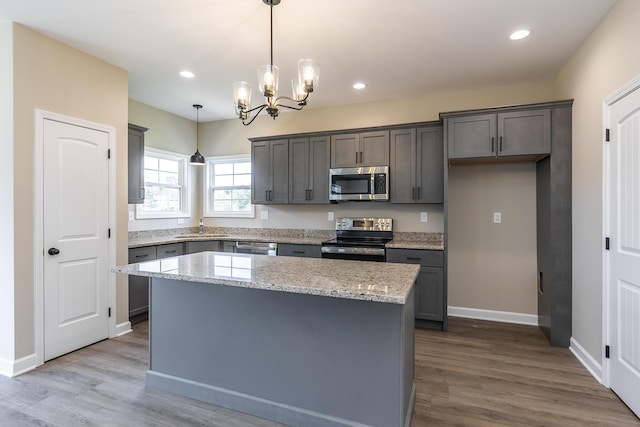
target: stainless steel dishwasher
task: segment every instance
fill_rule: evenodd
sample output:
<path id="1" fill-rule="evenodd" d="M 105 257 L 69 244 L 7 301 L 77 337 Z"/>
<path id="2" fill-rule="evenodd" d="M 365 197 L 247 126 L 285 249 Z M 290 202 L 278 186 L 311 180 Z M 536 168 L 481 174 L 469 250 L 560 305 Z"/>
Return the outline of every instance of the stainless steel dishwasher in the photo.
<path id="1" fill-rule="evenodd" d="M 277 256 L 277 243 L 262 242 L 242 241 L 237 241 L 235 245 L 234 252 L 238 253 L 257 254 L 262 255 Z"/>

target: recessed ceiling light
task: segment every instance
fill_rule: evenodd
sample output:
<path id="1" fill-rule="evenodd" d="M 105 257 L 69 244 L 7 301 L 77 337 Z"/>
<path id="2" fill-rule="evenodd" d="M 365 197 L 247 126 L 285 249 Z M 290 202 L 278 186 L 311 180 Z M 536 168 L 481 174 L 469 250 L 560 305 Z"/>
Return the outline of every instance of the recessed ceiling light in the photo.
<path id="1" fill-rule="evenodd" d="M 356 82 L 358 83 L 353 84 L 353 88 L 359 90 L 366 88 L 366 84 L 365 84 L 361 82 Z"/>
<path id="2" fill-rule="evenodd" d="M 521 30 L 519 30 L 512 33 L 509 37 L 512 40 L 520 40 L 525 38 L 529 36 L 530 35 L 530 31 L 525 29 Z"/>
<path id="3" fill-rule="evenodd" d="M 184 70 L 179 73 L 182 77 L 188 78 L 192 78 L 196 76 L 195 75 L 193 72 L 190 71 Z"/>

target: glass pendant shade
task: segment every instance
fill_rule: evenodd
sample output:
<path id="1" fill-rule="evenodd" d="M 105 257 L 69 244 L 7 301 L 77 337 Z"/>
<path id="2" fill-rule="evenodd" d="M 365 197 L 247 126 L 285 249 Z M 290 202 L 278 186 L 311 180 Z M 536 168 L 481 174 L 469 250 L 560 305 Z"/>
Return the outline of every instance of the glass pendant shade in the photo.
<path id="1" fill-rule="evenodd" d="M 246 110 L 251 109 L 252 87 L 248 82 L 244 81 L 238 81 L 233 83 L 233 97 L 236 108 L 236 113 L 238 113 L 242 110 Z"/>
<path id="2" fill-rule="evenodd" d="M 298 76 L 300 84 L 304 86 L 304 90 L 307 92 L 313 92 L 313 90 L 317 88 L 319 79 L 319 64 L 315 61 L 311 59 L 302 59 L 298 61 Z"/>
<path id="3" fill-rule="evenodd" d="M 271 65 L 263 65 L 258 68 L 257 74 L 258 76 L 258 86 L 265 97 L 273 97 L 277 94 L 278 86 L 279 70 L 277 66 Z"/>
<path id="4" fill-rule="evenodd" d="M 292 80 L 292 98 L 296 101 L 301 101 L 305 98 L 306 94 L 303 84 L 300 84 L 298 80 Z"/>

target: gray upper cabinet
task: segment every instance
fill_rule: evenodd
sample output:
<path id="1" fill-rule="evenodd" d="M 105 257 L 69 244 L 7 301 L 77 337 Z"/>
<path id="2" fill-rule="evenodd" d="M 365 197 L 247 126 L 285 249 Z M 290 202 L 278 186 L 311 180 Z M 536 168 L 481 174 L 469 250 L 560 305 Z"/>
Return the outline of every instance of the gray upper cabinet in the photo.
<path id="1" fill-rule="evenodd" d="M 149 129 L 137 125 L 129 124 L 128 129 L 128 204 L 140 204 L 144 203 L 145 194 L 144 183 L 144 133 Z"/>
<path id="2" fill-rule="evenodd" d="M 252 162 L 252 204 L 288 204 L 288 198 L 289 181 L 288 164 L 288 139 L 280 140 L 262 141 L 252 142 L 251 152 Z"/>
<path id="3" fill-rule="evenodd" d="M 392 130 L 390 134 L 390 172 L 391 176 L 390 183 L 391 189 L 390 199 L 391 203 L 444 203 L 444 147 L 442 126 L 433 126 L 416 129 L 408 129 Z"/>
<path id="4" fill-rule="evenodd" d="M 309 137 L 289 139 L 289 195 L 288 200 L 290 204 L 329 204 L 329 179 L 330 157 L 330 138 L 325 136 Z"/>
<path id="5" fill-rule="evenodd" d="M 338 168 L 389 165 L 389 130 L 336 135 L 331 136 L 331 168 Z"/>
<path id="6" fill-rule="evenodd" d="M 487 114 L 476 114 L 465 116 L 454 116 L 446 118 L 448 151 L 448 158 L 453 159 L 533 155 L 545 155 L 550 153 L 551 147 L 551 122 L 549 109 L 533 109 Z"/>

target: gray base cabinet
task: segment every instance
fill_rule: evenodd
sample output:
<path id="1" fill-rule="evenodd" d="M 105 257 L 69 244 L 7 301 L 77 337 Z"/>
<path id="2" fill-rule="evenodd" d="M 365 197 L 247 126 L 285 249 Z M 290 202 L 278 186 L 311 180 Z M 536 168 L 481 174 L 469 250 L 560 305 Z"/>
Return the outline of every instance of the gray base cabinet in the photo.
<path id="1" fill-rule="evenodd" d="M 321 245 L 294 244 L 282 244 L 281 242 L 278 246 L 277 256 L 282 256 L 305 257 L 317 258 L 321 258 Z"/>
<path id="2" fill-rule="evenodd" d="M 416 282 L 415 299 L 415 309 L 416 327 L 422 327 L 445 330 L 446 326 L 446 295 L 444 283 L 444 256 L 443 251 L 387 248 L 386 261 L 399 263 L 420 264 L 421 268 Z"/>
<path id="3" fill-rule="evenodd" d="M 213 251 L 217 252 L 222 251 L 222 246 L 220 241 L 192 241 L 186 242 L 186 253 L 189 254 L 206 251 Z"/>
<path id="4" fill-rule="evenodd" d="M 444 146 L 442 126 L 437 125 L 428 127 L 391 130 L 390 137 L 390 203 L 444 203 Z"/>
<path id="5" fill-rule="evenodd" d="M 131 323 L 135 323 L 148 319 L 149 301 L 149 278 L 138 276 L 129 276 L 129 319 Z M 129 263 L 136 263 L 182 255 L 184 254 L 184 243 L 169 244 L 136 248 L 129 249 Z"/>

